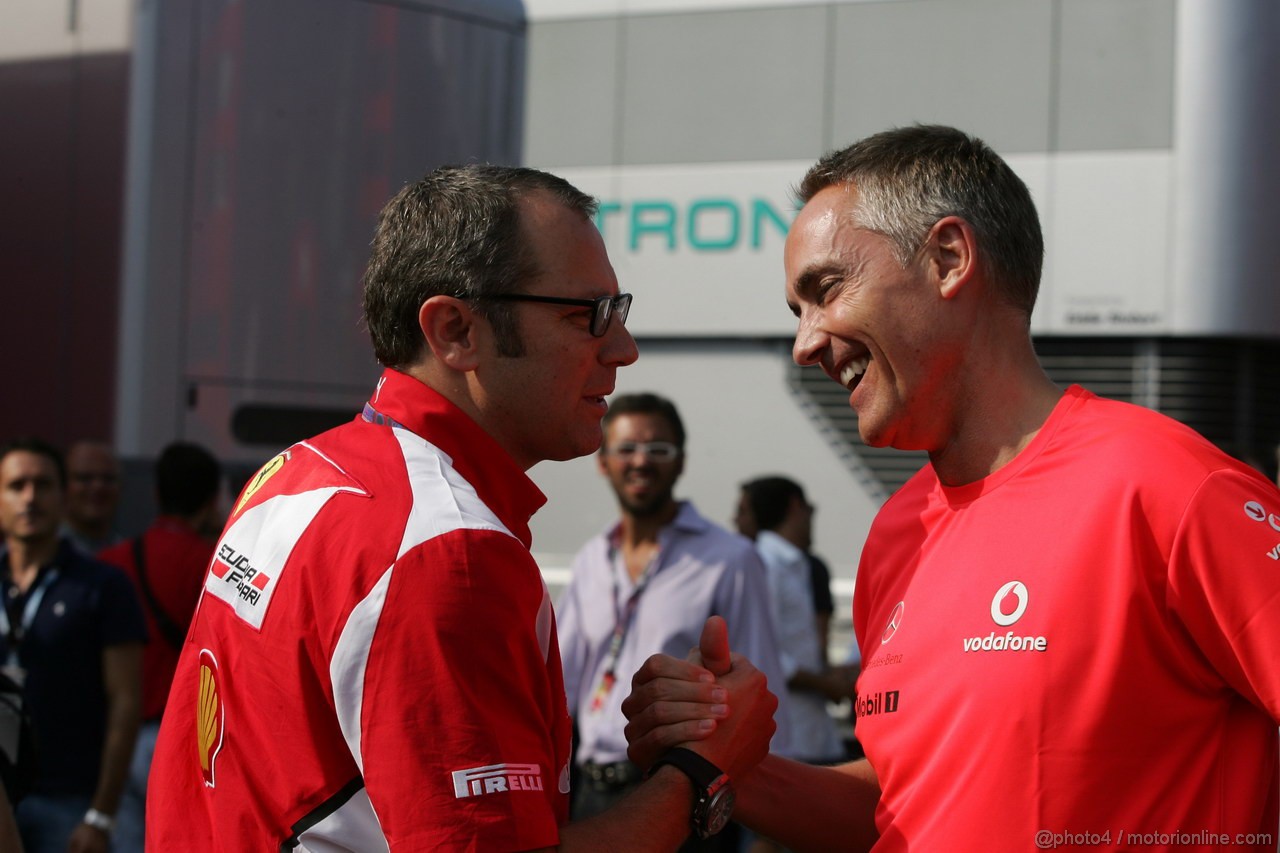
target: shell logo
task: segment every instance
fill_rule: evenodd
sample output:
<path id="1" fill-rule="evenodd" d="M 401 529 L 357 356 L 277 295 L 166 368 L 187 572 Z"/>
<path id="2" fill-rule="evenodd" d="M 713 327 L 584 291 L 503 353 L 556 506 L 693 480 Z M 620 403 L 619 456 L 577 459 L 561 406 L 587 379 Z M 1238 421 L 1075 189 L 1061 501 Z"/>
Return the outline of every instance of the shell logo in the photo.
<path id="1" fill-rule="evenodd" d="M 202 648 L 200 655 L 197 715 L 197 751 L 204 784 L 208 787 L 215 787 L 214 768 L 215 760 L 223 745 L 224 723 L 224 710 L 218 664 L 212 652 Z"/>

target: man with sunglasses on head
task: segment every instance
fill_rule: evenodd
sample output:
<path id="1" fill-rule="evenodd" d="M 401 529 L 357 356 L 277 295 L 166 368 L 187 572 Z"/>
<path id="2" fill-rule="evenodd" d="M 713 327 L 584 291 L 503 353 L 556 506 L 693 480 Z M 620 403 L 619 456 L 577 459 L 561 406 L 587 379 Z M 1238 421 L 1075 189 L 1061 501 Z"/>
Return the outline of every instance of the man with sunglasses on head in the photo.
<path id="1" fill-rule="evenodd" d="M 731 808 L 731 784 L 766 753 L 775 705 L 758 670 L 742 662 L 720 684 L 722 712 L 708 741 L 677 750 L 632 799 L 595 820 L 568 826 L 570 727 L 551 602 L 530 549 L 529 519 L 546 499 L 524 472 L 540 461 L 568 459 L 596 451 L 616 371 L 638 357 L 624 324 L 629 310 L 592 219 L 596 202 L 561 179 L 530 169 L 474 165 L 439 169 L 398 193 L 381 214 L 364 283 L 364 316 L 384 371 L 363 411 L 352 422 L 282 451 L 247 483 L 221 536 L 172 686 L 154 760 L 147 817 L 148 849 L 164 850 L 673 850 L 694 826 L 715 828 Z"/>
<path id="2" fill-rule="evenodd" d="M 570 582 L 556 609 L 568 701 L 579 734 L 575 759 L 578 772 L 572 812 L 575 819 L 601 813 L 637 787 L 643 778 L 640 769 L 627 760 L 626 721 L 620 708 L 634 674 L 649 655 L 660 652 L 682 656 L 697 643 L 707 618 L 716 614 L 726 619 L 733 648 L 749 657 L 774 685 L 785 684 L 770 614 L 769 595 L 764 566 L 750 541 L 704 519 L 689 501 L 677 501 L 672 493 L 685 465 L 685 430 L 675 405 L 654 393 L 617 396 L 604 418 L 604 440 L 597 458 L 600 471 L 615 492 L 621 513 L 620 520 L 587 543 L 575 558 Z M 733 840 L 728 837 L 689 840 L 684 850 L 715 850 Z M 788 738 L 783 707 L 772 748 L 785 750 Z"/>

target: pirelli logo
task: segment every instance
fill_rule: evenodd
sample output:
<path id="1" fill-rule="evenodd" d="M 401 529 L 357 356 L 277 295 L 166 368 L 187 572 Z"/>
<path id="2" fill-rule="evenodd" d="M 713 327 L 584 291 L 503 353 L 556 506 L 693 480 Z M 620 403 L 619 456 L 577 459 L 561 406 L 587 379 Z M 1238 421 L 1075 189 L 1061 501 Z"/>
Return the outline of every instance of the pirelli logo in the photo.
<path id="1" fill-rule="evenodd" d="M 536 764 L 520 764 L 502 763 L 467 769 L 452 771 L 452 777 L 456 799 L 512 791 L 540 791 L 544 790 L 540 766 Z"/>

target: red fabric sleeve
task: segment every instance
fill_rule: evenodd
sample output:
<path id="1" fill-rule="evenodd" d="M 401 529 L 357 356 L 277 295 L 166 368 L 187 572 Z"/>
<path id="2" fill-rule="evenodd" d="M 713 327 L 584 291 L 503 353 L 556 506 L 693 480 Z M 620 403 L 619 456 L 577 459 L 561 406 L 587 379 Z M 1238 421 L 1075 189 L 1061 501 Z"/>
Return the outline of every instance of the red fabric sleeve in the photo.
<path id="1" fill-rule="evenodd" d="M 546 589 L 530 555 L 516 539 L 496 531 L 460 530 L 434 538 L 405 554 L 395 565 L 372 641 L 364 683 L 361 750 L 367 790 L 392 849 L 526 849 L 555 845 L 568 802 L 560 780 L 568 762 L 569 722 Z"/>
<path id="2" fill-rule="evenodd" d="M 1175 539 L 1169 564 L 1171 605 L 1213 667 L 1231 687 L 1280 722 L 1280 667 L 1276 667 L 1276 651 L 1280 646 L 1280 494 L 1266 482 L 1242 471 L 1222 470 L 1210 475 L 1189 503 Z"/>

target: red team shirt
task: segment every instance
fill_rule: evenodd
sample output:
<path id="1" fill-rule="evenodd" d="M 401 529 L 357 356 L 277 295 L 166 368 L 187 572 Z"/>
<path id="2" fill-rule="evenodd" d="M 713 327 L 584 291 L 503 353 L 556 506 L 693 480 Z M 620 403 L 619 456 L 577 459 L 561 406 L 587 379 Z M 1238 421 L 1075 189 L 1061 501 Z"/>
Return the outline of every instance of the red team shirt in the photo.
<path id="1" fill-rule="evenodd" d="M 345 849 L 357 850 L 524 849 L 555 845 L 567 811 L 570 728 L 549 594 L 529 553 L 528 519 L 546 499 L 503 450 L 469 418 L 421 382 L 388 369 L 362 418 L 290 448 L 267 464 L 246 486 L 219 542 L 192 630 L 184 647 L 156 749 L 147 819 L 149 850 Z"/>
<path id="2" fill-rule="evenodd" d="M 856 700 L 857 732 L 884 791 L 877 812 L 881 851 L 1029 851 L 1053 843 L 1112 850 L 1275 850 L 1277 821 L 1277 723 L 1280 718 L 1280 494 L 1261 475 L 1227 457 L 1189 429 L 1144 408 L 1108 401 L 1072 386 L 1029 447 L 991 477 L 959 488 L 942 487 L 928 466 L 888 501 L 872 528 L 857 580 L 854 619 L 864 663 Z"/>
<path id="3" fill-rule="evenodd" d="M 199 600 L 212 549 L 211 543 L 178 517 L 162 516 L 142 535 L 148 583 L 159 606 L 178 628 L 185 632 Z M 179 657 L 179 649 L 171 644 L 160 629 L 152 608 L 142 593 L 135 560 L 133 539 L 100 551 L 99 558 L 119 567 L 134 584 L 145 616 L 149 641 L 143 648 L 142 671 L 142 712 L 144 720 L 158 720 L 162 715 Z"/>

